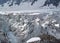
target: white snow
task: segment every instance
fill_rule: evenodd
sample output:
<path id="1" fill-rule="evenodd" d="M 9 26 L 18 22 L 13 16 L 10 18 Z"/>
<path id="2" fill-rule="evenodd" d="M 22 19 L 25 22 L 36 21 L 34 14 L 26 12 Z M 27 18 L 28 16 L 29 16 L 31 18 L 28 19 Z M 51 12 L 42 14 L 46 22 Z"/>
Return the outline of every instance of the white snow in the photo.
<path id="1" fill-rule="evenodd" d="M 45 24 L 49 24 L 49 21 L 46 21 Z"/>
<path id="2" fill-rule="evenodd" d="M 26 23 L 29 21 L 27 19 L 23 21 Z"/>
<path id="3" fill-rule="evenodd" d="M 0 15 L 1 14 L 5 15 L 7 13 L 0 11 Z"/>
<path id="4" fill-rule="evenodd" d="M 38 18 L 36 18 L 35 21 L 38 26 L 39 24 L 40 19 Z"/>
<path id="5" fill-rule="evenodd" d="M 41 20 L 38 18 L 35 19 L 36 21 L 37 22 Z"/>
<path id="6" fill-rule="evenodd" d="M 59 27 L 59 24 L 55 24 L 56 27 Z"/>
<path id="7" fill-rule="evenodd" d="M 45 23 L 44 23 L 42 24 L 40 25 L 45 28 Z"/>
<path id="8" fill-rule="evenodd" d="M 52 23 L 56 22 L 55 18 L 52 22 Z"/>
<path id="9" fill-rule="evenodd" d="M 48 26 L 46 25 L 49 24 L 49 21 L 44 22 L 46 23 L 44 23 L 40 25 L 44 28 Z"/>
<path id="10" fill-rule="evenodd" d="M 40 37 L 34 37 L 32 38 L 28 40 L 27 39 L 27 43 L 31 42 L 40 41 L 41 40 Z"/>
<path id="11" fill-rule="evenodd" d="M 39 15 L 41 13 L 34 13 L 32 14 L 28 14 L 31 15 Z"/>

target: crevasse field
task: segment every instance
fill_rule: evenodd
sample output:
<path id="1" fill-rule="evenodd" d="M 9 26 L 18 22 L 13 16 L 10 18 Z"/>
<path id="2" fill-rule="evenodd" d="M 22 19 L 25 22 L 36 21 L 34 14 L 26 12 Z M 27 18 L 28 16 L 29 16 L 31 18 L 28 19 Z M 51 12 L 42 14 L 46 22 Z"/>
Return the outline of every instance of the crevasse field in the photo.
<path id="1" fill-rule="evenodd" d="M 0 0 L 0 43 L 60 43 L 60 0 Z"/>
<path id="2" fill-rule="evenodd" d="M 37 11 L 33 10 L 35 11 L 19 11 L 21 12 L 17 11 L 13 11 L 9 12 L 9 11 L 4 12 L 0 12 L 0 43 L 59 43 L 60 41 L 60 11 L 58 10 L 54 11 L 56 10 L 45 10 L 47 11 L 40 10 L 42 11 L 36 10 Z"/>

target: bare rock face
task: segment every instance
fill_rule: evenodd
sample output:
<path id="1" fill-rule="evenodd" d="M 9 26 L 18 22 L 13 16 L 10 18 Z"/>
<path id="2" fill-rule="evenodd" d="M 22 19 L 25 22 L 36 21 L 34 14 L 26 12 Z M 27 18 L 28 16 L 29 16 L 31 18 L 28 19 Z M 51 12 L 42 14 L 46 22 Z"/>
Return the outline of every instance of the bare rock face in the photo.
<path id="1" fill-rule="evenodd" d="M 40 35 L 41 41 L 39 42 L 43 43 L 41 42 L 45 43 L 47 40 L 47 43 L 60 43 L 60 39 L 56 39 L 56 37 L 50 35 L 44 34 L 42 35 Z"/>
<path id="2" fill-rule="evenodd" d="M 52 4 L 57 7 L 59 5 L 60 1 L 60 0 L 46 0 L 43 6 L 48 6 L 46 5 L 50 6 L 48 5 Z"/>
<path id="3" fill-rule="evenodd" d="M 5 33 L 1 31 L 0 32 L 0 43 L 9 43 L 8 39 Z"/>

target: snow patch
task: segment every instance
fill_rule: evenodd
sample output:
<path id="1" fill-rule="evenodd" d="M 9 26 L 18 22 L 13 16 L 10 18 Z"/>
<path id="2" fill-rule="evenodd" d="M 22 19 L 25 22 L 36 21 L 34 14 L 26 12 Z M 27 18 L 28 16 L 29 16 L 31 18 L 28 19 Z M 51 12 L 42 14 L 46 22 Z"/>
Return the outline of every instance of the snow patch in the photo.
<path id="1" fill-rule="evenodd" d="M 27 39 L 27 43 L 32 42 L 40 41 L 41 40 L 40 37 L 34 37 L 32 38 L 28 40 Z"/>

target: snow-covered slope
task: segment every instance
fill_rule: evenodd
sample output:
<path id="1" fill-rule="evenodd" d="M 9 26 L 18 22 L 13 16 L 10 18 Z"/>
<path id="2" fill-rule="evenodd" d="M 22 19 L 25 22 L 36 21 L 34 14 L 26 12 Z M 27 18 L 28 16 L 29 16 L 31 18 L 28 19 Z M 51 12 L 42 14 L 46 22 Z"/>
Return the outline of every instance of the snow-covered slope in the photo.
<path id="1" fill-rule="evenodd" d="M 33 37 L 40 37 L 41 38 L 40 36 L 44 34 L 50 35 L 56 38 L 56 39 L 60 39 L 60 11 L 54 11 L 55 12 L 47 13 L 47 12 L 41 13 L 41 12 L 23 12 L 23 13 L 19 13 L 17 12 L 17 13 L 14 13 L 12 12 L 12 13 L 8 13 L 7 12 L 3 14 L 2 13 L 0 13 L 0 23 L 2 26 L 0 27 L 2 31 L 3 30 L 4 33 L 6 33 L 6 36 L 8 40 L 8 42 L 11 42 L 11 43 L 26 43 L 27 40 L 29 40 L 30 38 L 33 38 Z M 0 36 L 1 38 L 2 36 Z M 7 15 L 6 14 L 7 14 Z M 2 21 L 2 22 L 1 22 Z M 1 34 L 0 34 L 1 35 Z M 42 36 L 43 37 L 43 36 Z M 2 39 L 2 38 L 1 39 Z M 43 38 L 44 39 L 44 38 Z M 1 41 L 1 40 L 0 41 Z"/>
<path id="2" fill-rule="evenodd" d="M 44 5 L 45 1 L 50 2 L 46 0 L 0 0 L 0 11 L 20 11 L 20 10 L 38 10 L 38 9 L 41 9 L 44 8 L 47 9 L 47 8 L 55 9 L 56 8 L 56 6 L 53 6 L 53 2 L 55 2 L 55 1 L 52 1 L 52 3 L 49 4 L 49 7 L 47 6 L 48 4 L 47 2 L 46 5 Z M 57 8 L 59 8 L 60 5 L 58 4 Z M 42 5 L 43 7 L 41 7 Z M 56 2 L 57 3 L 57 2 Z M 32 3 L 33 3 L 33 4 Z M 31 4 L 32 4 L 32 5 Z M 44 5 L 44 6 L 43 6 Z"/>
<path id="3" fill-rule="evenodd" d="M 0 0 L 0 5 L 3 6 L 4 6 L 6 2 L 8 5 L 9 6 L 13 6 L 15 4 L 16 5 L 20 5 L 22 3 L 27 2 L 31 2 L 31 5 L 35 4 L 36 1 L 39 1 L 37 0 Z M 43 1 L 44 1 L 45 0 L 43 0 Z"/>

